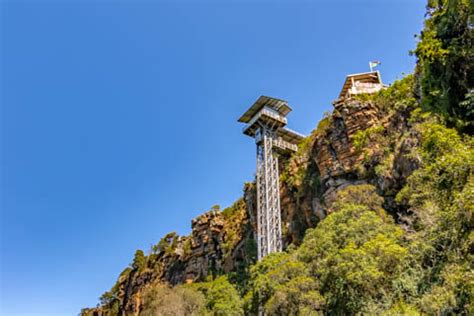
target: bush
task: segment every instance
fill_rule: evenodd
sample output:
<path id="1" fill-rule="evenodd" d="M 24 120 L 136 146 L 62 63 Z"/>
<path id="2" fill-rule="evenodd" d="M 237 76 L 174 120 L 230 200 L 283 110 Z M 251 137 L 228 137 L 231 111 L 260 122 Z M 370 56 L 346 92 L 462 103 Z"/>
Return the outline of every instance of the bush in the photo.
<path id="1" fill-rule="evenodd" d="M 399 80 L 396 80 L 391 86 L 386 89 L 381 90 L 376 94 L 374 96 L 373 101 L 380 109 L 389 114 L 393 114 L 396 112 L 403 112 L 407 111 L 409 112 L 419 107 L 419 106 L 414 94 L 414 76 L 410 74 Z"/>
<path id="2" fill-rule="evenodd" d="M 353 144 L 355 149 L 360 152 L 368 146 L 369 144 L 374 143 L 381 143 L 382 134 L 384 131 L 384 127 L 381 125 L 375 125 L 377 126 L 370 127 L 364 130 L 360 130 L 355 133 L 352 139 Z"/>
<path id="3" fill-rule="evenodd" d="M 201 292 L 205 297 L 205 302 L 206 310 L 213 315 L 243 315 L 242 301 L 237 290 L 228 280 L 227 276 L 220 276 L 218 278 L 204 282 L 192 284 L 191 287 Z"/>
<path id="4" fill-rule="evenodd" d="M 206 313 L 205 308 L 205 298 L 201 293 L 189 287 L 183 286 L 179 286 L 172 288 L 166 285 L 160 284 L 155 284 L 146 290 L 143 295 L 143 299 L 141 307 L 140 315 L 145 316 L 153 316 L 157 315 L 164 316 L 185 316 L 202 315 Z"/>
<path id="5" fill-rule="evenodd" d="M 375 212 L 381 217 L 385 218 L 386 214 L 382 207 L 383 198 L 378 195 L 373 185 L 365 184 L 360 184 L 358 185 L 351 185 L 337 192 L 334 203 L 330 207 L 330 212 L 338 211 L 344 208 L 350 204 L 362 205 L 366 206 L 370 210 Z"/>

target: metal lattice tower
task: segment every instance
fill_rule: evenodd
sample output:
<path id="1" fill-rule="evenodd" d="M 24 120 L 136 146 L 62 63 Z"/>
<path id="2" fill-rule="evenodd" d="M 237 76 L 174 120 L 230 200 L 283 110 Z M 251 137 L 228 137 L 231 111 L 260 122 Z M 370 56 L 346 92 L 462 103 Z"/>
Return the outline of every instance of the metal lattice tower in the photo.
<path id="1" fill-rule="evenodd" d="M 286 115 L 292 110 L 286 101 L 264 96 L 261 96 L 242 116 L 238 121 L 247 124 L 242 131 L 249 136 L 255 138 L 257 147 L 257 170 L 256 174 L 257 194 L 257 238 L 258 260 L 273 252 L 278 252 L 282 250 L 281 213 L 280 206 L 278 156 L 281 154 L 292 152 L 297 150 L 297 144 L 303 137 L 303 136 L 285 127 L 287 123 Z"/>

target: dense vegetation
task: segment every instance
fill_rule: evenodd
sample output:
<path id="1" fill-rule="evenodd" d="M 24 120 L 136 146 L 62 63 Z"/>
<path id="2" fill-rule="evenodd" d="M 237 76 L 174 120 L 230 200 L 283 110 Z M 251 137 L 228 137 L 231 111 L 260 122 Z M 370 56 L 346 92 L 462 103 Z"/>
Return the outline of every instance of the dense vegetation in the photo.
<path id="1" fill-rule="evenodd" d="M 358 167 L 358 175 L 366 184 L 351 185 L 339 191 L 333 202 L 327 203 L 328 215 L 313 228 L 307 230 L 300 246 L 290 245 L 285 252 L 269 255 L 263 260 L 250 266 L 254 259 L 245 262 L 241 270 L 229 275 L 215 275 L 202 282 L 172 287 L 161 284 L 151 284 L 143 294 L 142 315 L 254 315 L 261 311 L 268 315 L 373 314 L 395 315 L 448 314 L 474 314 L 474 144 L 473 131 L 474 123 L 473 3 L 469 0 L 430 0 L 424 29 L 415 52 L 418 59 L 416 71 L 376 95 L 360 96 L 361 101 L 374 103 L 386 119 L 383 123 L 357 133 L 353 140 L 355 149 L 365 154 L 364 162 Z M 320 179 L 308 171 L 308 163 L 295 167 L 309 155 L 315 138 L 330 127 L 331 115 L 327 115 L 312 135 L 301 144 L 300 151 L 289 160 L 287 169 L 282 175 L 282 182 L 298 189 L 297 194 L 304 194 L 303 186 L 311 186 L 319 190 Z M 393 173 L 394 162 L 401 153 L 416 166 L 416 170 L 388 192 L 380 184 Z M 230 224 L 224 252 L 228 253 L 238 241 L 237 228 L 232 225 L 232 216 L 245 205 L 240 199 L 234 206 L 223 211 Z M 138 250 L 131 265 L 118 278 L 145 268 L 150 258 Z M 119 314 L 115 288 L 100 298 L 110 316 Z M 178 236 L 169 233 L 156 247 L 155 251 L 173 251 Z M 399 149 L 408 143 L 409 150 L 405 153 Z"/>
<path id="2" fill-rule="evenodd" d="M 419 85 L 420 95 L 424 109 L 440 113 L 449 126 L 458 128 L 472 134 L 474 130 L 474 51 L 473 47 L 474 35 L 474 6 L 471 0 L 429 0 L 427 7 L 427 18 L 425 22 L 425 28 L 421 34 L 419 43 L 414 52 L 418 59 L 417 74 L 419 78 Z"/>
<path id="3" fill-rule="evenodd" d="M 474 142 L 470 136 L 461 137 L 456 131 L 445 127 L 430 116 L 425 116 L 412 127 L 420 133 L 421 143 L 413 152 L 421 161 L 421 167 L 410 176 L 406 185 L 397 195 L 398 202 L 408 206 L 402 225 L 398 223 L 382 208 L 383 200 L 372 185 L 355 185 L 339 191 L 330 215 L 315 228 L 308 230 L 301 246 L 283 253 L 269 256 L 252 268 L 250 287 L 246 296 L 249 312 L 256 311 L 257 306 L 263 306 L 268 313 L 273 315 L 305 315 L 321 313 L 338 314 L 421 314 L 474 313 L 473 235 L 474 191 Z"/>

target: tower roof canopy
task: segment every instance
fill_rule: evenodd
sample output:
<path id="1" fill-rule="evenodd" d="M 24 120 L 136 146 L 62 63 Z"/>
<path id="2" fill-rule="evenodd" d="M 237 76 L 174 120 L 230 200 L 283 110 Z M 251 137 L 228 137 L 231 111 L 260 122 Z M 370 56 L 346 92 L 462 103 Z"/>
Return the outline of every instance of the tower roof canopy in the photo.
<path id="1" fill-rule="evenodd" d="M 255 115 L 264 107 L 266 106 L 278 112 L 280 115 L 285 116 L 292 110 L 289 105 L 287 101 L 279 99 L 266 96 L 260 96 L 258 100 L 240 117 L 238 121 L 244 123 L 248 123 L 252 118 Z"/>

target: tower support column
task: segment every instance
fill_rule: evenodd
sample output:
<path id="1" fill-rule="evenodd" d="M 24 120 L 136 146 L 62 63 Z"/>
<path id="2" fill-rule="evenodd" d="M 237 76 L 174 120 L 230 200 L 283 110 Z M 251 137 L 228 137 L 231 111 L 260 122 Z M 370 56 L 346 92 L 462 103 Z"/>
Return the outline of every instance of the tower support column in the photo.
<path id="1" fill-rule="evenodd" d="M 261 260 L 270 253 L 282 251 L 282 237 L 279 180 L 278 159 L 291 153 L 297 151 L 297 144 L 305 137 L 285 127 L 287 123 L 287 114 L 292 111 L 285 100 L 262 96 L 239 118 L 239 122 L 247 124 L 242 131 L 246 135 L 255 138 L 257 147 L 257 166 L 256 179 L 257 195 L 256 234 L 258 254 L 258 260 Z"/>
<path id="2" fill-rule="evenodd" d="M 257 151 L 257 213 L 258 259 L 260 260 L 267 255 L 274 252 L 282 251 L 281 217 L 280 208 L 279 180 L 278 161 L 278 157 L 273 148 L 273 144 L 276 138 L 276 131 L 262 126 L 256 133 Z"/>

